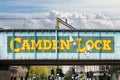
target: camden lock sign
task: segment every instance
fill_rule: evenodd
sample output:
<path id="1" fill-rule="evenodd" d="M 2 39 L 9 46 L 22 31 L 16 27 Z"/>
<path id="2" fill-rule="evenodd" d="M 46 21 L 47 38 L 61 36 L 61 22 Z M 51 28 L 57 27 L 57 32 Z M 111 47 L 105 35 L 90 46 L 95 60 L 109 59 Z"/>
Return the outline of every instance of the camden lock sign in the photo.
<path id="1" fill-rule="evenodd" d="M 12 36 L 8 36 L 7 39 L 7 44 L 8 42 L 7 49 L 8 53 L 13 53 L 11 52 L 18 53 L 35 53 L 33 52 L 40 53 L 56 53 L 56 49 L 58 52 L 59 53 L 83 53 L 87 52 L 92 53 L 114 53 L 114 37 L 112 36 L 100 36 L 102 37 L 96 36 L 79 36 L 81 37 L 75 36 L 58 36 L 58 40 L 57 41 L 55 36 L 35 36 L 37 37 L 31 36 L 16 36 L 13 38 Z"/>

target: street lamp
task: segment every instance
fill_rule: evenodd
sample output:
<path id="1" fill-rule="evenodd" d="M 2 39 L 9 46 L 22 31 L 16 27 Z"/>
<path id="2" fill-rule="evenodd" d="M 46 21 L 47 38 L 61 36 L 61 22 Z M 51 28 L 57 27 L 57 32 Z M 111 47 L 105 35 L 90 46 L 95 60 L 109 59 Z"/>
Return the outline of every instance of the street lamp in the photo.
<path id="1" fill-rule="evenodd" d="M 72 68 L 72 79 L 75 80 L 75 70 L 76 69 Z"/>
<path id="2" fill-rule="evenodd" d="M 57 66 L 56 72 L 57 76 L 57 80 L 58 80 L 60 73 L 59 75 L 60 72 L 58 67 Z"/>
<path id="3" fill-rule="evenodd" d="M 37 79 L 36 78 L 36 74 L 33 74 L 33 80 Z"/>
<path id="4" fill-rule="evenodd" d="M 54 80 L 54 70 L 52 68 L 51 73 L 52 80 Z"/>
<path id="5" fill-rule="evenodd" d="M 87 78 L 91 80 L 92 80 L 93 76 L 93 72 L 92 71 L 88 71 L 90 72 L 87 72 Z"/>

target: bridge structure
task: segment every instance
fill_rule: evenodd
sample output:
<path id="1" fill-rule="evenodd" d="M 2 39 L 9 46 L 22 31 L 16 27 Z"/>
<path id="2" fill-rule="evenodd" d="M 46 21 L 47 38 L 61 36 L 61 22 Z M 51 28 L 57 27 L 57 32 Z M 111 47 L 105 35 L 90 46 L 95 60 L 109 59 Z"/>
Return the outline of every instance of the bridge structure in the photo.
<path id="1" fill-rule="evenodd" d="M 9 71 L 5 71 L 9 69 L 9 66 L 21 66 L 40 65 L 58 65 L 56 66 L 65 65 L 119 65 L 120 63 L 119 51 L 120 47 L 120 30 L 101 30 L 91 29 L 93 30 L 85 29 L 80 29 L 78 30 L 69 24 L 68 23 L 66 18 L 66 21 L 64 21 L 62 19 L 58 18 L 56 20 L 56 29 L 9 29 L 1 29 L 0 32 L 0 70 L 4 71 L 2 72 L 0 72 L 0 75 L 11 73 Z M 65 30 L 67 29 L 61 30 L 60 31 L 59 23 L 60 23 L 72 30 Z M 6 78 L 2 79 L 5 80 L 5 79 Z"/>
<path id="2" fill-rule="evenodd" d="M 9 66 L 21 66 L 40 65 L 58 65 L 56 66 L 65 65 L 120 65 L 120 56 L 119 52 L 120 48 L 120 30 L 80 30 L 72 29 L 74 30 L 69 30 L 45 29 L 40 30 L 36 29 L 31 29 L 26 30 L 18 29 L 19 30 L 15 29 L 7 30 L 0 30 L 0 69 L 1 71 L 5 71 L 9 69 Z M 8 74 L 8 72 L 3 72 L 6 74 Z"/>
<path id="3" fill-rule="evenodd" d="M 18 65 L 96 65 L 103 65 L 110 64 L 119 65 L 120 59 L 119 55 L 120 43 L 120 31 L 118 30 L 0 30 L 0 64 L 1 66 Z"/>

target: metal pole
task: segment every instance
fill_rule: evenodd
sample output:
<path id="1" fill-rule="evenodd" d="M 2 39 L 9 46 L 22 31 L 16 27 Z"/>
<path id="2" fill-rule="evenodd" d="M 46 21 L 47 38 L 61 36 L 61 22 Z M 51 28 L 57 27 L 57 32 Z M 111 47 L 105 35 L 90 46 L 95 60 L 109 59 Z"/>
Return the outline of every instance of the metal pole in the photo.
<path id="1" fill-rule="evenodd" d="M 37 59 L 37 53 L 36 46 L 34 43 L 34 58 Z M 36 38 L 37 38 L 36 34 L 37 36 L 36 31 L 35 29 L 34 31 L 34 39 L 35 43 L 37 42 Z"/>
<path id="2" fill-rule="evenodd" d="M 62 80 L 62 76 L 61 79 Z"/>
<path id="3" fill-rule="evenodd" d="M 59 75 L 57 75 L 57 80 L 59 80 Z M 59 68 L 58 64 L 57 66 L 57 70 Z"/>
<path id="4" fill-rule="evenodd" d="M 57 31 L 59 28 L 59 21 L 57 17 L 56 19 L 56 27 L 55 27 Z"/>
<path id="5" fill-rule="evenodd" d="M 14 60 L 15 58 L 14 46 L 15 47 L 14 41 L 15 33 L 13 29 L 12 34 L 12 43 L 13 47 L 12 54 Z"/>
<path id="6" fill-rule="evenodd" d="M 99 58 L 100 60 L 101 58 L 101 50 L 100 48 Z M 101 41 L 101 32 L 99 32 L 100 39 Z M 100 43 L 100 47 L 102 46 Z"/>
<path id="7" fill-rule="evenodd" d="M 59 76 L 57 76 L 57 80 L 59 80 Z"/>

